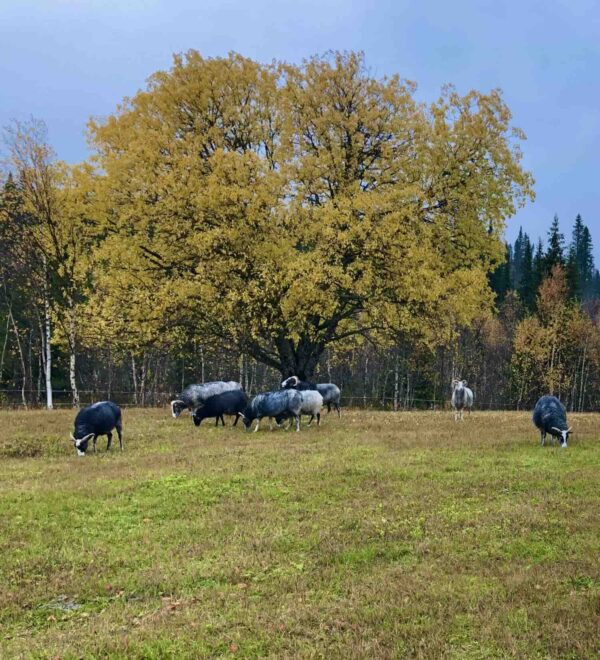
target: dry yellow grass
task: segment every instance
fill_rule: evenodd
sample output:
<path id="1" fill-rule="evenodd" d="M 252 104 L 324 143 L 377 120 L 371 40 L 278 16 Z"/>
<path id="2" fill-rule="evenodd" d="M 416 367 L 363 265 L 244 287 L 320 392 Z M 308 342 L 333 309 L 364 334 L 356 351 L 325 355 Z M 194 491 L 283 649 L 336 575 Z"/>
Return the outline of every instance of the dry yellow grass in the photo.
<path id="1" fill-rule="evenodd" d="M 212 657 L 216 656 L 339 657 L 534 657 L 589 658 L 600 653 L 600 448 L 599 415 L 569 415 L 576 432 L 568 450 L 540 446 L 528 413 L 475 413 L 462 423 L 454 423 L 451 413 L 388 413 L 346 411 L 342 419 L 326 415 L 321 428 L 246 434 L 239 428 L 194 427 L 187 416 L 174 421 L 165 410 L 124 410 L 125 452 L 105 453 L 102 439 L 98 455 L 78 459 L 68 441 L 73 411 L 0 412 L 0 656 L 5 657 Z"/>

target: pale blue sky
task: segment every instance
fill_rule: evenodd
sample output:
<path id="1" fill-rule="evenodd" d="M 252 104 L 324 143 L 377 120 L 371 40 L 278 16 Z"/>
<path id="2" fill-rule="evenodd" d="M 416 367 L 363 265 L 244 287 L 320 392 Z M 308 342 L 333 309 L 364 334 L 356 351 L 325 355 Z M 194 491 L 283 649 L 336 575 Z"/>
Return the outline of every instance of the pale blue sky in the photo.
<path id="1" fill-rule="evenodd" d="M 378 0 L 355 2 L 336 0 L 257 1 L 219 0 L 0 0 L 0 126 L 13 118 L 26 119 L 31 115 L 46 120 L 51 140 L 60 158 L 73 162 L 86 158 L 85 125 L 89 116 L 110 114 L 123 97 L 135 93 L 154 70 L 169 68 L 172 53 L 194 48 L 206 56 L 222 55 L 232 50 L 262 61 L 281 59 L 292 61 L 331 49 L 363 50 L 374 75 L 395 73 L 417 82 L 419 100 L 433 100 L 444 83 L 453 82 L 460 90 L 502 88 L 516 124 L 526 132 L 529 140 L 523 145 L 525 166 L 534 171 L 537 199 L 509 221 L 508 238 L 513 240 L 520 224 L 534 238 L 545 233 L 555 212 L 559 215 L 563 232 L 569 235 L 575 215 L 580 211 L 595 240 L 596 262 L 600 263 L 600 186 L 596 180 L 600 162 L 600 47 L 600 4 L 592 0 L 539 1 L 471 0 L 438 1 Z"/>

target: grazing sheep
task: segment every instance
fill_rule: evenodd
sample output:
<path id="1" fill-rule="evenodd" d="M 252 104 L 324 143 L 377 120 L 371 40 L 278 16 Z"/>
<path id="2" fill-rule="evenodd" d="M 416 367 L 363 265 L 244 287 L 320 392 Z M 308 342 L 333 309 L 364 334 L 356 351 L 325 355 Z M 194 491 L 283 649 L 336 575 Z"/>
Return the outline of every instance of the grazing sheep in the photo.
<path id="1" fill-rule="evenodd" d="M 338 417 L 341 417 L 340 406 L 340 390 L 338 386 L 332 383 L 322 383 L 316 384 L 306 381 L 302 381 L 296 376 L 291 376 L 283 381 L 280 386 L 284 389 L 295 389 L 299 391 L 312 390 L 318 391 L 323 396 L 323 405 L 327 405 L 328 413 L 330 412 L 333 405 L 338 413 Z"/>
<path id="2" fill-rule="evenodd" d="M 463 381 L 455 378 L 452 382 L 453 389 L 451 403 L 454 410 L 454 416 L 455 420 L 463 420 L 463 413 L 466 408 L 470 414 L 473 404 L 473 393 L 471 389 L 467 387 L 467 381 Z"/>
<path id="3" fill-rule="evenodd" d="M 220 419 L 224 427 L 225 425 L 223 415 L 235 415 L 236 417 L 233 425 L 236 426 L 239 418 L 247 405 L 248 399 L 245 393 L 241 390 L 230 390 L 210 397 L 193 412 L 193 422 L 198 427 L 204 419 L 215 417 L 217 427 Z"/>
<path id="4" fill-rule="evenodd" d="M 568 426 L 566 418 L 566 410 L 563 404 L 554 396 L 547 395 L 541 397 L 537 402 L 535 406 L 532 419 L 536 427 L 540 430 L 541 440 L 541 446 L 544 446 L 547 432 L 551 435 L 554 445 L 554 438 L 560 439 L 561 448 L 567 448 L 567 444 L 568 436 L 572 433 L 572 429 Z"/>
<path id="5" fill-rule="evenodd" d="M 258 431 L 261 419 L 269 416 L 270 426 L 272 417 L 283 419 L 293 418 L 296 422 L 296 431 L 300 431 L 300 413 L 302 406 L 302 398 L 300 393 L 294 390 L 281 390 L 269 392 L 261 393 L 254 397 L 254 398 L 242 413 L 243 422 L 247 431 L 250 427 L 252 422 L 255 418 L 257 422 L 254 432 Z"/>
<path id="6" fill-rule="evenodd" d="M 187 408 L 192 412 L 210 397 L 226 391 L 239 390 L 243 389 L 241 384 L 233 381 L 215 381 L 202 384 L 192 384 L 187 386 L 181 393 L 177 399 L 171 401 L 172 416 L 176 418 Z"/>
<path id="7" fill-rule="evenodd" d="M 340 399 L 341 393 L 339 387 L 333 383 L 317 383 L 317 391 L 323 396 L 323 404 L 327 406 L 328 413 L 331 412 L 332 405 L 336 409 L 339 417 L 341 417 L 340 404 Z"/>
<path id="8" fill-rule="evenodd" d="M 123 451 L 122 430 L 122 417 L 120 408 L 111 401 L 100 401 L 80 410 L 75 417 L 74 426 L 74 431 L 70 436 L 79 456 L 84 456 L 87 450 L 89 441 L 93 439 L 93 449 L 96 454 L 96 443 L 98 435 L 107 435 L 107 452 L 110 448 L 112 440 L 112 430 L 116 429 L 119 439 L 120 447 Z"/>
<path id="9" fill-rule="evenodd" d="M 317 417 L 317 425 L 320 426 L 321 410 L 323 406 L 323 398 L 319 392 L 314 390 L 305 390 L 300 392 L 302 402 L 300 412 L 300 416 L 303 414 L 307 414 L 312 415 L 307 425 L 310 426 L 314 418 Z M 279 415 L 275 419 L 278 426 L 280 426 L 285 416 Z"/>

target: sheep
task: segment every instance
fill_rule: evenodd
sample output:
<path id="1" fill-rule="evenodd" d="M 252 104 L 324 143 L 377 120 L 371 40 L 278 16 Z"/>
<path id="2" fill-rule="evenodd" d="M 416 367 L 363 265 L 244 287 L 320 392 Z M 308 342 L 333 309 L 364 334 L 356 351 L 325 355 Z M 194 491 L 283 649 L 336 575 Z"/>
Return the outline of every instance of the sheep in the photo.
<path id="1" fill-rule="evenodd" d="M 257 422 L 254 432 L 258 431 L 261 419 L 269 416 L 270 426 L 272 417 L 283 419 L 292 418 L 296 420 L 296 431 L 300 431 L 300 413 L 302 406 L 302 397 L 300 393 L 294 390 L 281 390 L 257 394 L 254 398 L 246 407 L 242 414 L 244 426 L 248 431 L 254 418 Z"/>
<path id="2" fill-rule="evenodd" d="M 566 410 L 563 404 L 554 396 L 547 395 L 541 397 L 537 402 L 535 406 L 532 418 L 534 425 L 540 430 L 541 442 L 541 446 L 544 446 L 547 432 L 551 435 L 553 444 L 555 437 L 560 440 L 561 448 L 567 448 L 567 443 L 568 437 L 572 432 L 571 427 L 568 427 L 566 417 Z"/>
<path id="3" fill-rule="evenodd" d="M 84 456 L 87 450 L 89 441 L 93 439 L 93 449 L 96 454 L 96 443 L 98 435 L 108 435 L 107 452 L 110 448 L 112 440 L 112 430 L 116 429 L 118 435 L 121 452 L 123 450 L 122 429 L 122 417 L 120 408 L 111 401 L 100 401 L 80 410 L 77 414 L 74 421 L 74 432 L 70 434 L 70 438 L 76 448 L 78 456 Z"/>
<path id="4" fill-rule="evenodd" d="M 200 406 L 193 412 L 193 421 L 195 426 L 199 426 L 204 419 L 208 418 L 215 417 L 217 427 L 220 419 L 224 427 L 225 425 L 223 415 L 235 415 L 236 417 L 233 425 L 236 426 L 239 418 L 248 403 L 248 399 L 245 393 L 241 390 L 230 390 L 210 397 Z"/>
<path id="5" fill-rule="evenodd" d="M 280 386 L 284 389 L 297 389 L 298 391 L 311 390 L 316 390 L 323 396 L 323 405 L 327 405 L 328 413 L 331 412 L 331 407 L 334 406 L 338 413 L 338 417 L 341 417 L 340 406 L 340 390 L 338 386 L 332 383 L 322 383 L 316 384 L 306 381 L 302 381 L 296 376 L 291 376 L 283 381 Z"/>
<path id="6" fill-rule="evenodd" d="M 473 404 L 473 393 L 471 389 L 467 387 L 467 381 L 463 381 L 455 378 L 452 382 L 453 389 L 451 403 L 454 410 L 454 415 L 455 421 L 459 420 L 463 421 L 463 416 L 464 408 L 468 410 L 470 415 Z"/>
<path id="7" fill-rule="evenodd" d="M 176 418 L 187 408 L 191 413 L 211 396 L 227 391 L 243 389 L 241 384 L 233 381 L 215 381 L 202 384 L 192 384 L 187 386 L 181 393 L 177 399 L 171 401 L 171 406 L 172 416 Z"/>
<path id="8" fill-rule="evenodd" d="M 317 421 L 317 425 L 320 426 L 321 410 L 323 406 L 323 398 L 319 392 L 314 390 L 305 390 L 300 392 L 302 401 L 300 415 L 305 414 L 312 415 L 307 425 L 310 426 L 316 415 Z M 275 421 L 279 427 L 284 418 L 283 414 L 275 417 Z"/>
<path id="9" fill-rule="evenodd" d="M 340 399 L 341 393 L 339 387 L 333 383 L 317 383 L 317 391 L 323 396 L 323 404 L 327 406 L 328 413 L 330 413 L 332 406 L 337 410 L 338 418 L 341 417 L 340 404 Z"/>

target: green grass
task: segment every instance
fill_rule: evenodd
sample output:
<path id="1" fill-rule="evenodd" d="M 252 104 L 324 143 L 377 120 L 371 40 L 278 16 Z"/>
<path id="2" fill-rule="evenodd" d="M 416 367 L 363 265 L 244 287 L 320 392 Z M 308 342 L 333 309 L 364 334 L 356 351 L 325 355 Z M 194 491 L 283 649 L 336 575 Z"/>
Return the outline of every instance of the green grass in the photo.
<path id="1" fill-rule="evenodd" d="M 568 449 L 540 447 L 528 413 L 477 413 L 457 424 L 450 413 L 376 413 L 347 410 L 342 420 L 326 415 L 321 428 L 251 434 L 235 428 L 194 427 L 187 416 L 174 421 L 165 410 L 125 410 L 124 419 L 125 452 L 106 453 L 103 438 L 97 454 L 78 459 L 68 441 L 73 411 L 0 412 L 0 657 L 311 657 L 588 658 L 600 655 L 600 415 L 570 415 L 575 434 Z"/>

